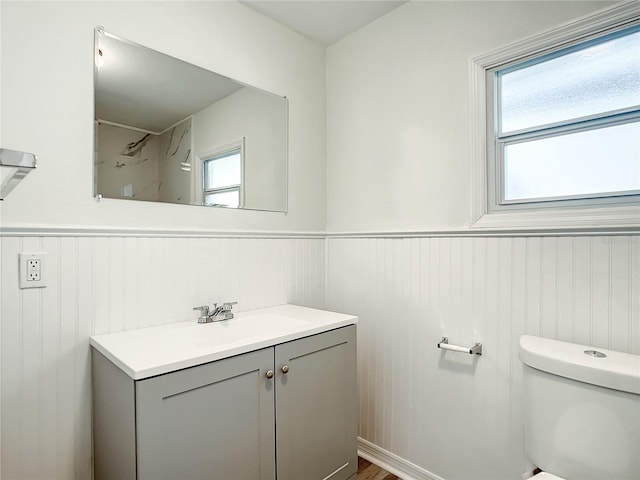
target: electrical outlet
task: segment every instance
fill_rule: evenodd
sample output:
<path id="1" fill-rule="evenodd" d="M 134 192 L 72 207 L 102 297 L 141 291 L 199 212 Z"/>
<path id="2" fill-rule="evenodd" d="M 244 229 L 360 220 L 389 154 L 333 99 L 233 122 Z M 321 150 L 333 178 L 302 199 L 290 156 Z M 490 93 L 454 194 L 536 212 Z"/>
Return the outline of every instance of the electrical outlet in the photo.
<path id="1" fill-rule="evenodd" d="M 41 280 L 41 260 L 37 258 L 32 259 L 27 259 L 27 281 L 36 281 L 36 282 Z"/>
<path id="2" fill-rule="evenodd" d="M 19 253 L 19 264 L 20 288 L 39 288 L 46 287 L 45 266 L 45 261 L 46 253 L 42 252 L 37 253 Z"/>

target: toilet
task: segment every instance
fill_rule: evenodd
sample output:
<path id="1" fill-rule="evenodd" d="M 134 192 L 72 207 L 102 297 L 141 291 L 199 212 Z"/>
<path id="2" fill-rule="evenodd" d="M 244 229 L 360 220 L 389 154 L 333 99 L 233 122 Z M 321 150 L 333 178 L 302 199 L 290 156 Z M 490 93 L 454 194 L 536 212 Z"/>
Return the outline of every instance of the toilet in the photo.
<path id="1" fill-rule="evenodd" d="M 640 356 L 525 335 L 520 338 L 519 353 L 524 366 L 523 381 L 525 452 L 528 458 L 541 472 L 531 477 L 536 480 L 640 480 Z"/>

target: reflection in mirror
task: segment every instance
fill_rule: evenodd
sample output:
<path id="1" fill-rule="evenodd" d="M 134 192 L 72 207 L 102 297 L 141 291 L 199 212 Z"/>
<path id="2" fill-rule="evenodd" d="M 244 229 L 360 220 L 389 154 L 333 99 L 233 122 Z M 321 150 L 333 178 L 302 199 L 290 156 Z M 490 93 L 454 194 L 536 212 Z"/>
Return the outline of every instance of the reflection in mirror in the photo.
<path id="1" fill-rule="evenodd" d="M 287 144 L 288 110 L 287 99 L 238 82 L 185 62 L 107 33 L 99 27 L 95 35 L 95 157 L 94 180 L 95 193 L 101 197 L 286 212 L 287 208 Z"/>

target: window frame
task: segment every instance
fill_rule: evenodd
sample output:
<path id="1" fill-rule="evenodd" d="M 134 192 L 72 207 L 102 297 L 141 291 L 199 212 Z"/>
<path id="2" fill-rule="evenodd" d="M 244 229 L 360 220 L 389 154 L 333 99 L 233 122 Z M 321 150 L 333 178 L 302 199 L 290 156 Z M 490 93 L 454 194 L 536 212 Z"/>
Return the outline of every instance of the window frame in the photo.
<path id="1" fill-rule="evenodd" d="M 208 206 L 226 208 L 243 208 L 245 201 L 244 195 L 245 173 L 245 139 L 243 138 L 222 146 L 211 149 L 197 155 L 200 160 L 199 170 L 201 175 L 202 180 L 200 185 L 202 193 L 201 194 L 203 205 Z M 207 163 L 221 159 L 233 154 L 237 151 L 240 155 L 240 183 L 221 187 L 206 188 L 205 168 Z M 239 191 L 239 203 L 237 207 L 233 206 L 219 204 L 209 205 L 206 204 L 206 197 L 211 194 L 228 192 Z"/>
<path id="2" fill-rule="evenodd" d="M 502 144 L 517 143 L 513 139 L 526 140 L 548 138 L 559 135 L 637 121 L 640 117 L 640 111 L 627 109 L 613 112 L 609 115 L 594 115 L 571 121 L 546 125 L 540 128 L 508 132 L 507 140 L 499 139 L 495 126 L 495 102 L 498 85 L 494 78 L 498 71 L 520 68 L 565 54 L 568 49 L 579 48 L 585 44 L 626 29 L 640 26 L 640 5 L 636 2 L 630 2 L 605 9 L 535 36 L 470 59 L 470 121 L 472 165 L 472 228 L 527 229 L 571 228 L 578 227 L 592 229 L 618 227 L 640 229 L 640 204 L 637 191 L 627 192 L 605 197 L 602 193 L 543 199 L 507 201 L 503 198 L 504 164 Z"/>

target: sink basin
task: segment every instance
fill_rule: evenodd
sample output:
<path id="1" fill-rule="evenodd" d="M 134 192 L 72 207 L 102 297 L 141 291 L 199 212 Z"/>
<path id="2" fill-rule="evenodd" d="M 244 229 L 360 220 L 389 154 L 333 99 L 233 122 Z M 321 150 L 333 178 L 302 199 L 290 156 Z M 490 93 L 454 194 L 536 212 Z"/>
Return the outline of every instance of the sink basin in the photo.
<path id="1" fill-rule="evenodd" d="M 256 340 L 269 338 L 274 335 L 278 336 L 293 331 L 304 329 L 308 326 L 309 322 L 301 319 L 270 313 L 259 312 L 247 315 L 239 314 L 230 320 L 205 324 L 190 323 L 186 328 L 178 330 L 174 339 L 176 343 L 186 342 L 198 348 L 207 348 L 214 344 L 221 345 L 230 345 L 245 342 L 249 340 Z"/>
<path id="2" fill-rule="evenodd" d="M 195 321 L 177 323 L 122 332 L 92 336 L 90 342 L 91 346 L 103 354 L 134 380 L 138 380 L 252 351 L 352 324 L 357 323 L 357 317 L 348 315 L 292 305 L 283 305 L 254 311 L 237 313 L 234 319 L 200 325 Z"/>

